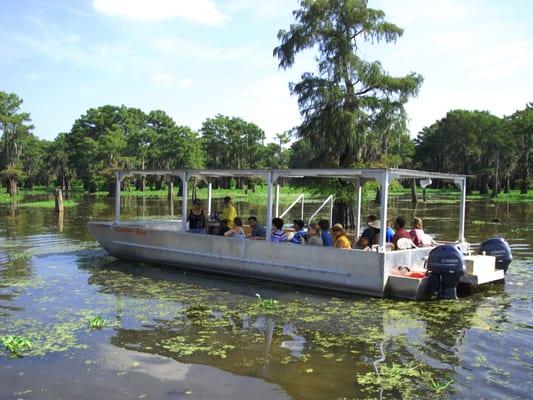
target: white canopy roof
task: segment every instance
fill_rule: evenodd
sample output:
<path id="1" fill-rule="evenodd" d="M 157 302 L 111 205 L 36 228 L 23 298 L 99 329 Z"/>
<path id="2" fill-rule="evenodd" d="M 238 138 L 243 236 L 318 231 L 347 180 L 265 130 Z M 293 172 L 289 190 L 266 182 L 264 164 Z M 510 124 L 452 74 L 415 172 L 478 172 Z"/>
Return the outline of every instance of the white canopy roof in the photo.
<path id="1" fill-rule="evenodd" d="M 413 178 L 418 179 L 437 179 L 453 181 L 466 179 L 466 175 L 450 174 L 444 173 L 393 168 L 385 169 L 340 169 L 276 169 L 272 170 L 260 169 L 250 169 L 230 170 L 216 169 L 212 170 L 204 169 L 151 170 L 132 170 L 118 171 L 122 177 L 137 175 L 156 175 L 198 177 L 208 178 L 225 177 L 255 177 L 266 178 L 271 173 L 274 181 L 281 177 L 292 178 L 317 177 L 320 178 L 367 179 L 372 179 L 381 180 L 387 173 L 389 179 Z"/>

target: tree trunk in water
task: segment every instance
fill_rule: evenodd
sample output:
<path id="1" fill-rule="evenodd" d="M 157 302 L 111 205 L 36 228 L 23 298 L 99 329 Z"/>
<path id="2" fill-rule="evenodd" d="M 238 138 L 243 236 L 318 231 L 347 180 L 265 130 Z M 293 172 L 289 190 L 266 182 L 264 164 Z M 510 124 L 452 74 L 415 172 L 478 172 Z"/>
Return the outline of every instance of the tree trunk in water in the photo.
<path id="1" fill-rule="evenodd" d="M 411 179 L 410 185 L 411 191 L 411 202 L 416 203 L 417 203 L 418 199 L 417 201 L 416 186 L 416 181 L 415 179 Z"/>
<path id="2" fill-rule="evenodd" d="M 426 202 L 426 188 L 423 188 L 423 202 Z"/>
<path id="3" fill-rule="evenodd" d="M 508 171 L 505 178 L 504 189 L 504 193 L 506 193 L 506 194 L 510 192 L 510 175 Z"/>
<path id="4" fill-rule="evenodd" d="M 195 178 L 193 178 L 192 181 L 192 201 L 193 201 L 197 199 L 197 182 Z"/>
<path id="5" fill-rule="evenodd" d="M 493 181 L 493 185 L 491 197 L 493 198 L 496 197 L 499 191 L 499 155 L 497 152 L 496 157 L 495 167 Z"/>
<path id="6" fill-rule="evenodd" d="M 341 223 L 345 228 L 347 225 L 347 206 L 346 202 L 340 200 L 336 200 L 334 203 L 333 214 L 333 221 L 331 221 L 331 225 L 334 225 L 334 223 Z"/>
<path id="7" fill-rule="evenodd" d="M 8 178 L 8 193 L 9 193 L 11 197 L 15 197 L 17 194 L 17 180 L 14 178 Z"/>
<path id="8" fill-rule="evenodd" d="M 64 207 L 63 201 L 63 197 L 62 190 L 60 189 L 56 189 L 55 192 L 55 211 L 61 213 L 63 213 Z"/>
<path id="9" fill-rule="evenodd" d="M 155 179 L 155 189 L 157 190 L 161 190 L 162 186 L 162 178 L 161 176 L 157 176 Z"/>
<path id="10" fill-rule="evenodd" d="M 169 177 L 168 184 L 168 189 L 167 198 L 169 201 L 173 201 L 174 184 L 173 179 L 172 177 Z"/>
<path id="11" fill-rule="evenodd" d="M 481 195 L 485 195 L 488 194 L 489 190 L 488 185 L 488 178 L 486 174 L 484 173 L 480 175 L 479 184 L 479 192 Z"/>
<path id="12" fill-rule="evenodd" d="M 116 182 L 114 181 L 108 183 L 108 197 L 115 197 L 115 192 Z"/>

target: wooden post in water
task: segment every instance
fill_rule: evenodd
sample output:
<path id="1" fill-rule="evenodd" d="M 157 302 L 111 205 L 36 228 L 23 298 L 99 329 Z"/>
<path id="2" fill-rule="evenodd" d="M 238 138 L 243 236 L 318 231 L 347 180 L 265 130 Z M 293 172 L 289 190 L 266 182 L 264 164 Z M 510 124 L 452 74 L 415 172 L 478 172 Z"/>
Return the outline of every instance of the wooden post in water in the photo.
<path id="1" fill-rule="evenodd" d="M 170 176 L 168 178 L 168 191 L 167 198 L 169 201 L 173 201 L 173 182 L 174 184 L 173 178 L 174 177 Z"/>
<path id="2" fill-rule="evenodd" d="M 62 190 L 60 189 L 56 189 L 55 192 L 55 211 L 61 213 L 62 213 L 64 209 L 63 198 Z"/>

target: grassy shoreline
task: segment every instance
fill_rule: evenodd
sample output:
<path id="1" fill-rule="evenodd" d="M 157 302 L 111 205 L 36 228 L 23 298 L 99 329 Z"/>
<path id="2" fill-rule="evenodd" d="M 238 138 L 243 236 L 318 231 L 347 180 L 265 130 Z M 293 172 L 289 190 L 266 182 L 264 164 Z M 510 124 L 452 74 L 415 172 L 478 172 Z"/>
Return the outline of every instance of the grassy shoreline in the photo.
<path id="1" fill-rule="evenodd" d="M 31 189 L 20 189 L 15 199 L 18 207 L 54 208 L 53 188 L 40 187 Z M 213 190 L 212 195 L 213 199 L 218 199 L 229 196 L 238 201 L 247 201 L 251 203 L 262 203 L 266 201 L 267 193 L 267 187 L 257 185 L 255 191 L 240 189 L 221 189 Z M 502 203 L 533 203 L 533 190 L 524 195 L 517 190 L 513 190 L 509 193 L 501 193 L 493 199 L 490 195 L 482 195 L 475 193 L 467 196 L 467 201 Z M 427 188 L 426 193 L 426 203 L 458 203 L 460 199 L 460 191 L 452 189 L 443 189 Z M 321 200 L 327 196 L 318 194 L 312 188 L 284 186 L 280 188 L 280 197 L 285 201 L 292 201 L 302 194 L 308 199 Z M 166 188 L 159 190 L 151 190 L 139 191 L 135 190 L 123 191 L 121 195 L 125 197 L 139 197 L 143 196 L 150 197 L 166 198 L 168 193 Z M 410 199 L 410 189 L 395 185 L 389 191 L 390 196 L 399 196 L 406 199 Z M 75 189 L 72 193 L 77 196 L 89 195 L 96 197 L 108 197 L 108 192 L 98 192 L 90 194 L 85 193 L 80 189 Z M 368 187 L 363 191 L 364 201 L 372 201 L 375 197 L 375 187 Z M 6 192 L 0 192 L 0 204 L 11 204 L 13 200 Z M 200 199 L 207 199 L 207 188 L 198 188 L 197 194 Z M 78 204 L 74 199 L 64 200 L 65 207 L 74 207 Z M 417 187 L 417 197 L 419 202 L 423 202 L 422 190 Z M 180 198 L 177 194 L 177 188 L 175 188 L 175 200 Z M 27 199 L 28 196 L 40 197 L 36 199 Z M 42 198 L 48 195 L 48 199 Z"/>

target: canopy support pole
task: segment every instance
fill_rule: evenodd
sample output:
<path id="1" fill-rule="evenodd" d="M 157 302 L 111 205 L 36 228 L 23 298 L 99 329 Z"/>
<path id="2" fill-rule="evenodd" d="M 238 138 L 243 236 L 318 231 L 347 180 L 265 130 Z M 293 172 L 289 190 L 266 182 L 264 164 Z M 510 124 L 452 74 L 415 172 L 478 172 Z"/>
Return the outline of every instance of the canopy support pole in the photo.
<path id="1" fill-rule="evenodd" d="M 212 182 L 208 182 L 208 203 L 207 216 L 209 217 L 211 216 L 212 208 Z"/>
<path id="2" fill-rule="evenodd" d="M 266 241 L 270 242 L 271 238 L 272 225 L 273 191 L 273 172 L 268 170 L 267 175 L 267 205 L 266 228 Z"/>
<path id="3" fill-rule="evenodd" d="M 357 238 L 360 236 L 361 232 L 360 233 L 361 219 L 361 214 L 362 196 L 362 192 L 361 179 L 357 179 L 356 181 L 357 193 L 356 214 L 355 221 L 355 230 Z"/>
<path id="4" fill-rule="evenodd" d="M 279 183 L 276 183 L 275 200 L 275 217 L 279 217 L 279 213 L 280 195 L 280 187 Z"/>
<path id="5" fill-rule="evenodd" d="M 116 172 L 116 176 L 115 197 L 115 224 L 116 224 L 120 223 L 121 207 L 121 189 L 122 173 L 120 172 Z"/>
<path id="6" fill-rule="evenodd" d="M 388 203 L 389 174 L 388 170 L 385 170 L 382 175 L 381 180 L 381 211 L 380 215 L 381 219 L 380 230 L 380 244 L 384 253 L 386 250 L 386 233 L 387 225 Z"/>
<path id="7" fill-rule="evenodd" d="M 188 175 L 187 171 L 183 171 L 180 176 L 182 183 L 182 232 L 186 232 L 187 230 L 187 209 L 188 203 L 187 205 L 188 197 Z"/>
<path id="8" fill-rule="evenodd" d="M 460 216 L 459 217 L 459 228 L 458 239 L 461 243 L 465 242 L 464 232 L 465 230 L 465 222 L 466 200 L 466 178 L 462 178 L 458 183 L 460 184 L 461 190 Z"/>

